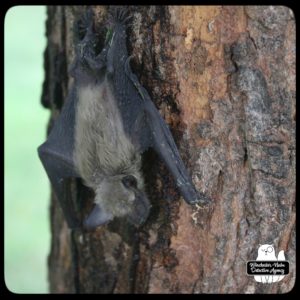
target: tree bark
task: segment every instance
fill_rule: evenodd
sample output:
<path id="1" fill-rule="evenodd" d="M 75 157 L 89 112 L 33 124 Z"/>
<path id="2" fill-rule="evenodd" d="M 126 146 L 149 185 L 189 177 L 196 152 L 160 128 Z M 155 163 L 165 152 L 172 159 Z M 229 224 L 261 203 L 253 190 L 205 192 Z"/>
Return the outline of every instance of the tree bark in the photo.
<path id="1" fill-rule="evenodd" d="M 295 281 L 295 22 L 293 13 L 287 7 L 195 6 L 129 6 L 132 24 L 128 29 L 128 50 L 133 56 L 132 67 L 170 128 L 186 165 L 198 190 L 206 193 L 213 200 L 211 205 L 203 209 L 187 205 L 180 196 L 169 173 L 153 151 L 143 154 L 143 169 L 148 195 L 153 207 L 147 223 L 137 230 L 122 220 L 116 220 L 89 233 L 81 230 L 72 231 L 68 229 L 55 196 L 51 197 L 51 221 L 52 241 L 49 265 L 50 292 L 55 293 L 283 293 L 292 289 Z M 71 81 L 67 71 L 74 57 L 73 22 L 85 11 L 86 6 L 48 7 L 47 34 L 48 44 L 45 54 L 45 78 L 42 103 L 52 111 L 50 129 L 64 103 Z M 290 272 L 280 283 L 266 284 L 259 283 L 246 274 L 246 262 L 257 258 L 258 244 L 273 244 L 276 252 L 283 250 L 290 265 Z M 72 180 L 66 188 L 68 195 L 81 205 L 80 212 L 83 218 L 92 202 L 94 196 L 81 188 L 78 182 Z M 94 6 L 95 24 L 101 40 L 105 39 L 105 23 L 108 7 Z"/>

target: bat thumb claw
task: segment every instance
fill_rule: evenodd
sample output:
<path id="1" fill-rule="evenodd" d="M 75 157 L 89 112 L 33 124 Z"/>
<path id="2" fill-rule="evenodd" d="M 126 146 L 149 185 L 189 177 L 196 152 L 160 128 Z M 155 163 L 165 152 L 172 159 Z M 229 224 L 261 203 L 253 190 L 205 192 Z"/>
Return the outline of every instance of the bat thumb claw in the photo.
<path id="1" fill-rule="evenodd" d="M 196 202 L 194 203 L 199 205 L 202 206 L 207 206 L 211 204 L 212 202 L 212 200 L 206 195 L 202 193 L 198 193 L 198 197 Z"/>
<path id="2" fill-rule="evenodd" d="M 195 190 L 192 186 L 188 184 L 189 185 L 181 185 L 180 188 L 182 194 L 186 202 L 191 205 L 195 205 L 196 204 L 202 206 L 206 206 L 212 203 L 212 201 L 209 197 L 202 193 Z"/>

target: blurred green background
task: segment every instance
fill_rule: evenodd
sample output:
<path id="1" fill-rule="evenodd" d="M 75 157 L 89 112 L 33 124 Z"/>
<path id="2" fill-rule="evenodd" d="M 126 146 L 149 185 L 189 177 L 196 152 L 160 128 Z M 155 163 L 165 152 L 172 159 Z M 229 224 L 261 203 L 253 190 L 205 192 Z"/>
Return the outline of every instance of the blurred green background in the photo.
<path id="1" fill-rule="evenodd" d="M 43 70 L 43 52 L 46 45 L 45 30 L 46 6 L 15 6 L 8 10 L 5 17 L 5 116 L 5 200 L 4 204 L 5 210 L 4 244 L 5 252 L 5 280 L 7 288 L 11 291 L 17 293 L 48 293 L 47 268 L 47 258 L 50 246 L 49 208 L 50 188 L 48 180 L 37 155 L 37 147 L 45 140 L 47 123 L 50 113 L 40 105 L 40 100 L 44 75 Z"/>

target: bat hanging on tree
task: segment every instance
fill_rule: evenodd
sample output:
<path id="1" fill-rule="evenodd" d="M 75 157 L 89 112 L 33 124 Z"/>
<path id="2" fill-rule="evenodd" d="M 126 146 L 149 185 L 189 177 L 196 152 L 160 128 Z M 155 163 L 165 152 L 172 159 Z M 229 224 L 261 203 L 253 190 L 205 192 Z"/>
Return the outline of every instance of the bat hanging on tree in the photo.
<path id="1" fill-rule="evenodd" d="M 115 217 L 125 217 L 134 225 L 139 226 L 147 219 L 151 205 L 144 191 L 144 184 L 141 169 L 141 154 L 150 147 L 156 151 L 174 177 L 177 186 L 186 202 L 190 204 L 205 204 L 210 200 L 203 194 L 196 191 L 182 161 L 170 131 L 152 102 L 148 93 L 141 85 L 131 69 L 129 64 L 130 60 L 126 46 L 126 25 L 128 17 L 125 10 L 113 8 L 111 12 L 105 46 L 99 54 L 95 53 L 97 38 L 93 29 L 93 14 L 92 9 L 88 9 L 85 15 L 77 23 L 77 43 L 75 51 L 75 60 L 71 68 L 70 74 L 74 77 L 74 83 L 60 115 L 50 133 L 46 142 L 39 147 L 38 152 L 60 204 L 69 227 L 75 228 L 81 225 L 66 198 L 64 186 L 65 179 L 72 177 L 78 177 L 82 179 L 84 184 L 95 191 L 95 205 L 91 212 L 83 222 L 85 228 L 91 229 L 108 222 Z"/>

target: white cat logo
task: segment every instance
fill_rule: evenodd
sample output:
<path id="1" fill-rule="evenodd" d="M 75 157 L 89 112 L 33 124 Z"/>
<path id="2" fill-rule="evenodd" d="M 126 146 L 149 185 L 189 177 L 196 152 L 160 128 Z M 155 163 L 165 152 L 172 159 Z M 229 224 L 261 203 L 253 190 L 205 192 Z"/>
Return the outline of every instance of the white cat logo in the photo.
<path id="1" fill-rule="evenodd" d="M 258 252 L 257 261 L 285 261 L 285 257 L 283 249 L 278 253 L 278 257 L 276 257 L 275 252 L 273 245 L 265 244 L 264 245 L 260 245 Z M 254 278 L 257 282 L 266 283 L 272 283 L 281 281 L 284 277 L 284 275 L 255 275 Z"/>

